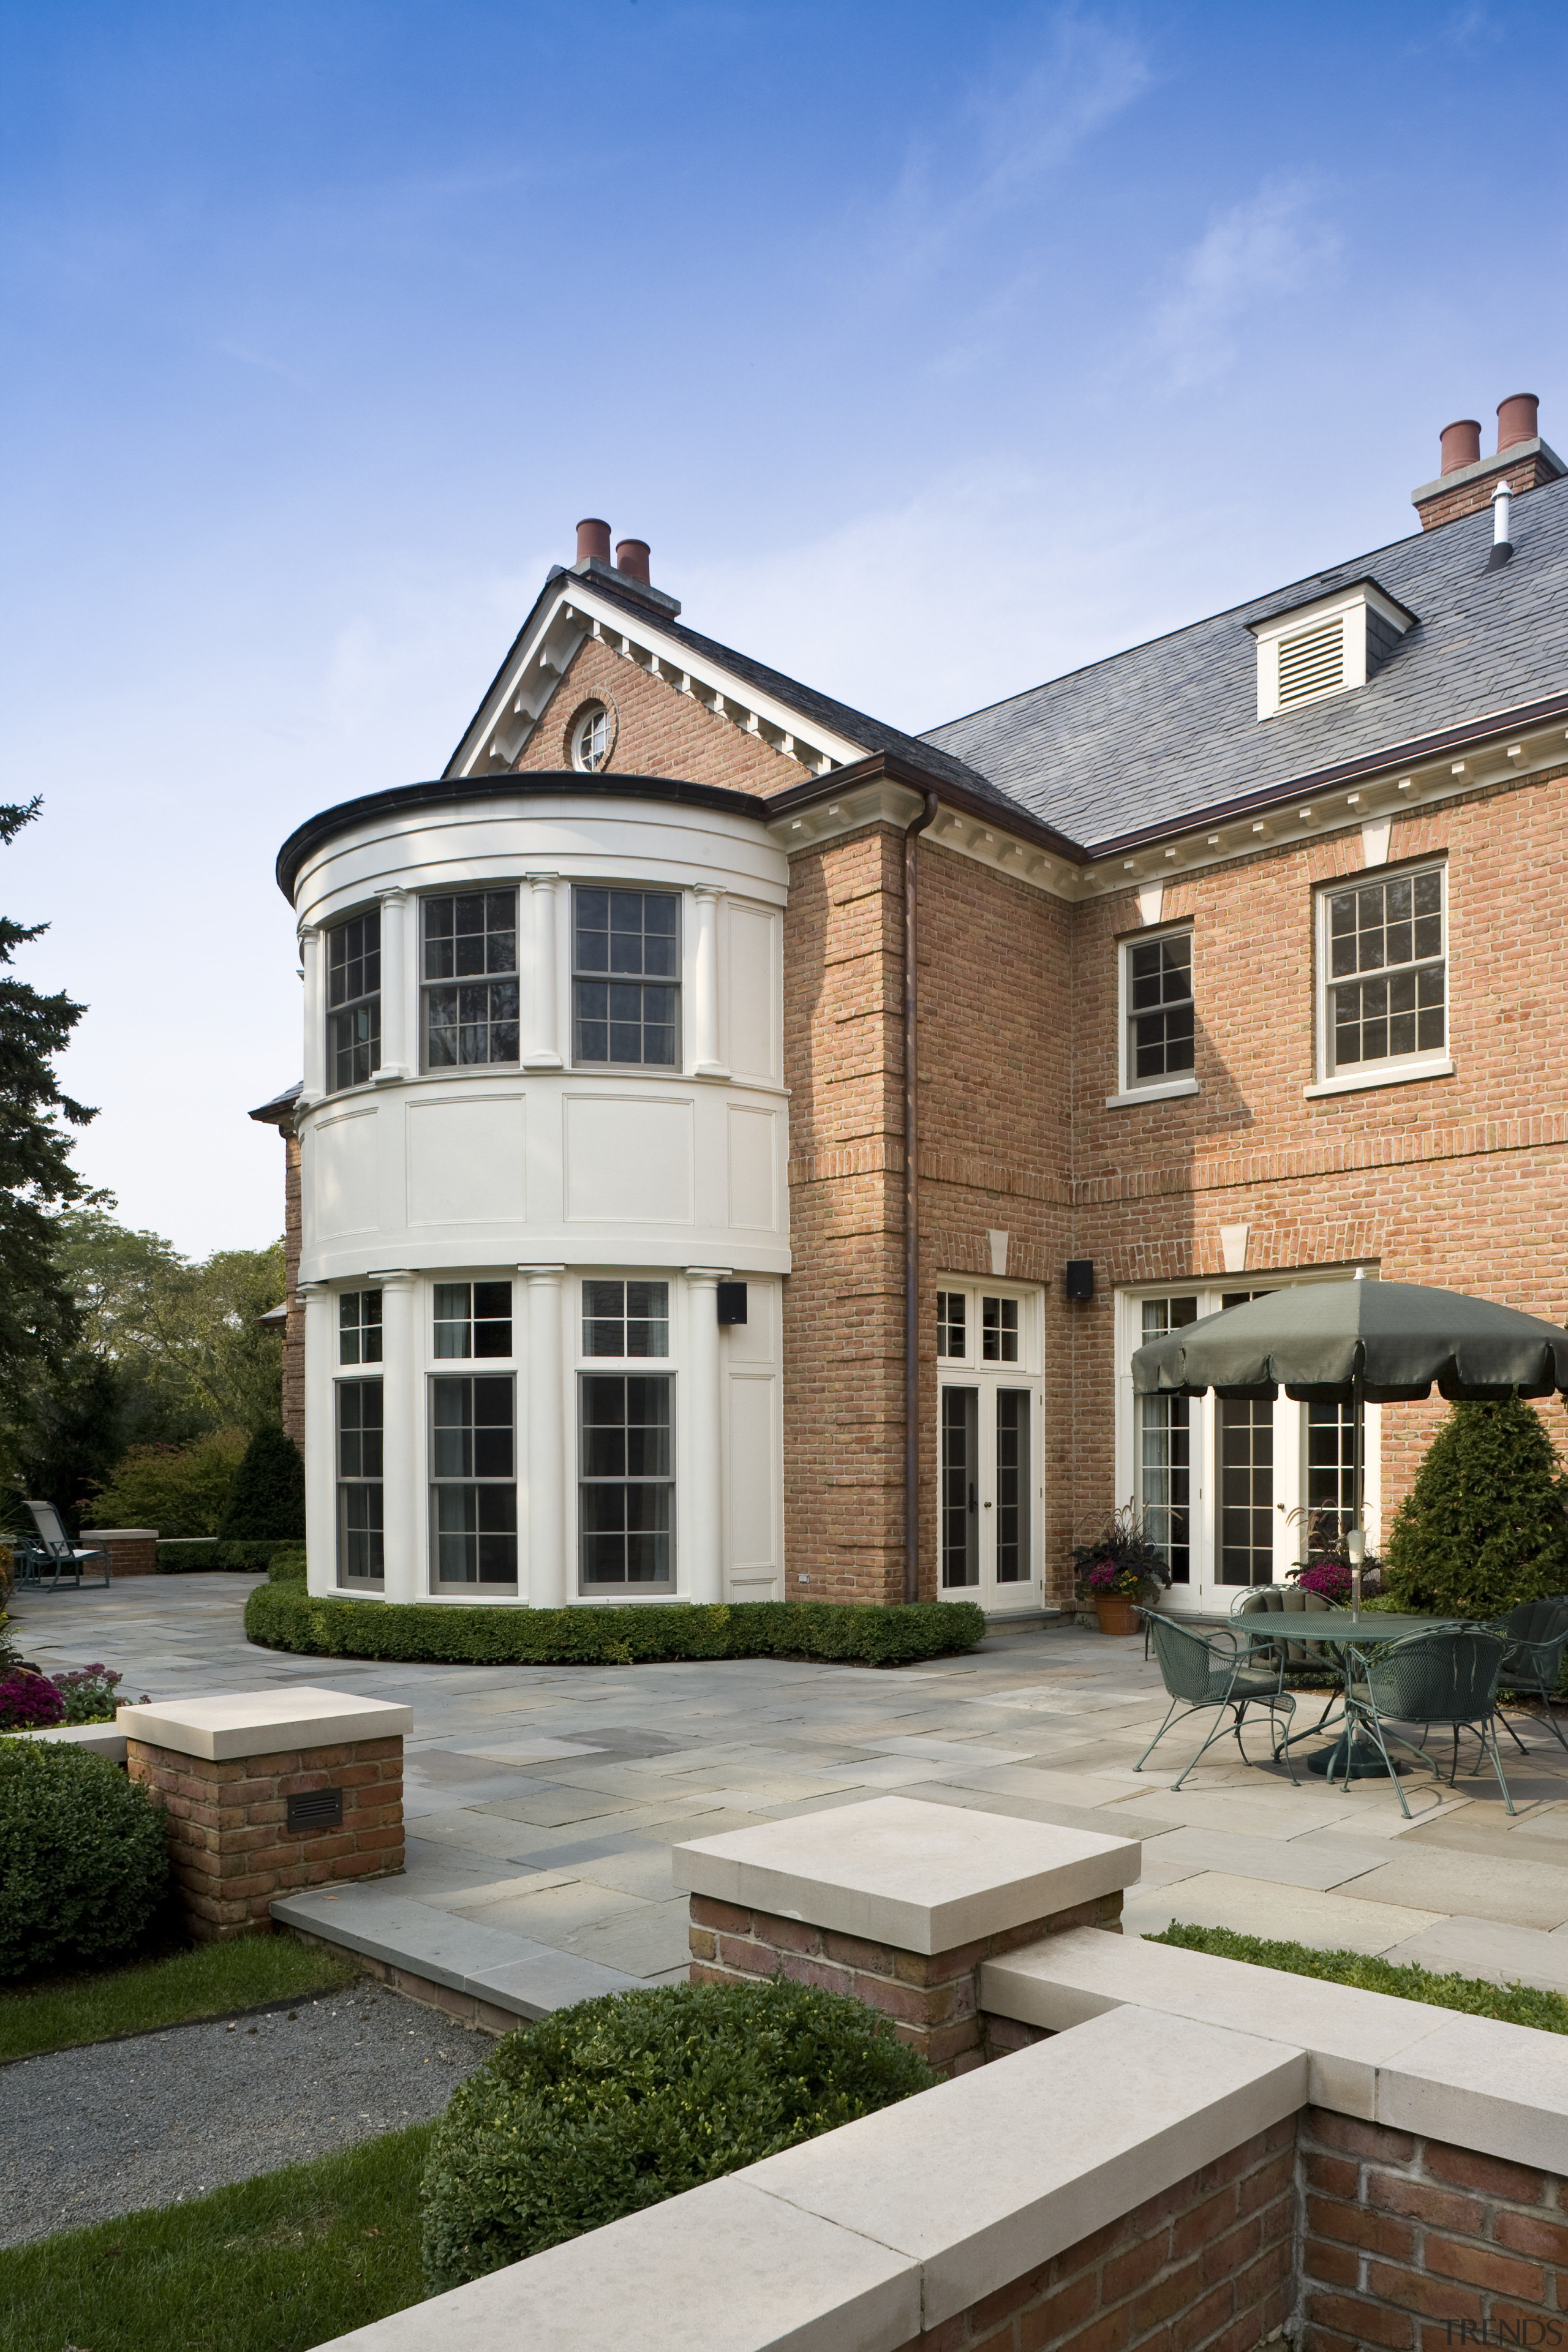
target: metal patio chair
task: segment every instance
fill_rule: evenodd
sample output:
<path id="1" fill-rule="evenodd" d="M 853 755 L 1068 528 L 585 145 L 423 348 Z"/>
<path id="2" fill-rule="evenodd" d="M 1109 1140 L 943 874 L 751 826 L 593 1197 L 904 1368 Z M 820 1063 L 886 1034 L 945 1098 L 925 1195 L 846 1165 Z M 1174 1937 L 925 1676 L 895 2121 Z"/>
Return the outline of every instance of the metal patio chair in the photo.
<path id="1" fill-rule="evenodd" d="M 1349 1690 L 1346 1706 L 1355 1723 L 1370 1732 L 1382 1754 L 1406 1818 L 1411 1813 L 1387 1747 L 1389 1740 L 1430 1768 L 1440 1780 L 1440 1765 L 1420 1746 L 1386 1728 L 1389 1721 L 1450 1727 L 1454 1738 L 1449 1786 L 1456 1786 L 1460 1729 L 1476 1730 L 1482 1756 L 1489 1756 L 1510 1815 L 1515 1811 L 1502 1769 L 1496 1738 L 1496 1693 L 1508 1644 L 1502 1637 L 1482 1626 L 1411 1634 L 1360 1656 L 1362 1679 Z"/>
<path id="2" fill-rule="evenodd" d="M 1212 1744 L 1233 1729 L 1243 1761 L 1247 1762 L 1241 1727 L 1247 1706 L 1259 1706 L 1272 1717 L 1281 1710 L 1289 1719 L 1296 1703 L 1283 1686 L 1283 1657 L 1277 1653 L 1271 1667 L 1256 1665 L 1252 1634 L 1218 1628 L 1200 1634 L 1173 1619 L 1141 1610 L 1171 1703 L 1163 1722 L 1133 1769 L 1141 1772 L 1146 1759 L 1173 1723 L 1193 1713 L 1217 1707 L 1223 1717 L 1173 1786 L 1178 1789 Z M 1300 1786 L 1288 1744 L 1283 1751 L 1292 1784 Z M 1227 1708 L 1235 1718 L 1231 1724 L 1222 1720 Z M 1281 1748 L 1277 1738 L 1273 1753 L 1277 1759 Z"/>
<path id="3" fill-rule="evenodd" d="M 1552 1712 L 1551 1697 L 1557 1685 L 1568 1641 L 1568 1595 L 1523 1603 L 1487 1628 L 1509 1643 L 1500 1669 L 1500 1685 L 1540 1697 L 1545 1722 L 1560 1744 L 1568 1750 L 1568 1741 Z M 1529 1753 L 1511 1723 L 1502 1717 L 1503 1724 L 1521 1753 Z"/>
<path id="4" fill-rule="evenodd" d="M 1282 1624 L 1278 1643 L 1258 1636 L 1258 1656 L 1264 1657 L 1278 1648 L 1281 1657 L 1284 1686 L 1288 1689 L 1306 1688 L 1321 1694 L 1325 1679 L 1331 1679 L 1333 1686 L 1327 1694 L 1319 1728 L 1342 1696 L 1342 1682 L 1335 1659 L 1312 1644 L 1291 1641 Z M 1288 1617 L 1321 1613 L 1346 1614 L 1343 1604 L 1296 1587 L 1265 1586 L 1254 1587 L 1241 1593 L 1232 1606 L 1232 1618 L 1258 1615 Z"/>
<path id="5" fill-rule="evenodd" d="M 50 1503 L 27 1499 L 26 1505 L 37 1528 L 37 1543 L 30 1557 L 22 1566 L 17 1581 L 40 1590 L 58 1590 L 68 1583 L 79 1590 L 84 1562 L 101 1562 L 103 1584 L 107 1587 L 110 1580 L 110 1557 L 106 1549 L 73 1546 L 56 1507 Z"/>

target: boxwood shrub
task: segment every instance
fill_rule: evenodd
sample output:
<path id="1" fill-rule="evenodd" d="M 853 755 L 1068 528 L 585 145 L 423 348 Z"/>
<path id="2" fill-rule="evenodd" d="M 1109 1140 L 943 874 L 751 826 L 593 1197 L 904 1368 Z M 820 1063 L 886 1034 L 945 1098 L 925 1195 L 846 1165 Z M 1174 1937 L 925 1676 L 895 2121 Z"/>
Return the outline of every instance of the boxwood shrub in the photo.
<path id="1" fill-rule="evenodd" d="M 206 1570 L 235 1570 L 254 1573 L 275 1573 L 281 1565 L 286 1574 L 290 1560 L 299 1563 L 292 1572 L 302 1578 L 305 1572 L 305 1546 L 298 1538 L 286 1539 L 216 1539 L 174 1538 L 158 1544 L 156 1566 L 158 1574 L 193 1573 Z"/>
<path id="2" fill-rule="evenodd" d="M 427 2292 L 439 2293 L 734 2170 L 933 2085 L 937 2078 L 897 2037 L 889 2020 L 851 1998 L 778 1979 L 757 1986 L 671 1985 L 601 1997 L 561 2011 L 501 2042 L 488 2063 L 458 2087 L 436 2134 L 422 2190 L 423 2250 Z"/>
<path id="3" fill-rule="evenodd" d="M 109 1759 L 73 1745 L 19 1737 L 0 1739 L 0 1980 L 110 1962 L 129 1951 L 145 1933 L 167 1890 L 169 1864 L 164 1818 L 145 1790 Z"/>
<path id="4" fill-rule="evenodd" d="M 890 1666 L 971 1649 L 984 1637 L 985 1616 L 975 1603 L 866 1604 L 757 1602 L 699 1606 L 628 1603 L 604 1609 L 500 1608 L 312 1597 L 295 1580 L 258 1586 L 247 1596 L 244 1620 L 248 1638 L 258 1644 L 307 1654 L 393 1660 L 489 1664 L 614 1664 L 779 1655 Z"/>

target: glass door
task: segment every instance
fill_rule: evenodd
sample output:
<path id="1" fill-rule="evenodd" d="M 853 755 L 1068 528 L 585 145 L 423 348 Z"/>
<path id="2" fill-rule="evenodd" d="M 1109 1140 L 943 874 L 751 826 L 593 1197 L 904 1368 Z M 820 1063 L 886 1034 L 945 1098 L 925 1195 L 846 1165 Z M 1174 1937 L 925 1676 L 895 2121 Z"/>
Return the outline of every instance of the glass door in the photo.
<path id="1" fill-rule="evenodd" d="M 1023 1612 L 1040 1605 L 1041 1489 L 1037 1428 L 1043 1412 L 1043 1387 L 1037 1375 L 1038 1324 L 1034 1299 L 978 1285 L 962 1287 L 955 1282 L 938 1292 L 940 1589 L 944 1598 L 975 1600 L 990 1612 Z"/>

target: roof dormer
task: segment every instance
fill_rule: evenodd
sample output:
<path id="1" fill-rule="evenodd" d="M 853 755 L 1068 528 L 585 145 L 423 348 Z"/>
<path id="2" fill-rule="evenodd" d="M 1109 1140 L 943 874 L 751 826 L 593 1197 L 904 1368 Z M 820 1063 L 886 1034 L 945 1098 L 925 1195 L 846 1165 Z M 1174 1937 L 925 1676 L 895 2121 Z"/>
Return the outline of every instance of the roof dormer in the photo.
<path id="1" fill-rule="evenodd" d="M 1363 579 L 1312 601 L 1247 624 L 1258 646 L 1258 717 L 1260 721 L 1364 686 L 1415 622 L 1416 616 L 1370 579 Z"/>

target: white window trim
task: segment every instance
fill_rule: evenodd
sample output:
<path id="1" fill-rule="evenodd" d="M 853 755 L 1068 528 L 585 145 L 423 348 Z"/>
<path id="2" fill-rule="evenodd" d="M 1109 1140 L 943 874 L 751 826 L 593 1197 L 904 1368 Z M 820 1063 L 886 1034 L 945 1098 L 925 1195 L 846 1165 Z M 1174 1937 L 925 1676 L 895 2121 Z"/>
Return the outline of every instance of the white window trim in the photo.
<path id="1" fill-rule="evenodd" d="M 1171 1099 L 1200 1093 L 1202 1082 L 1194 1075 L 1174 1079 L 1163 1078 L 1139 1085 L 1129 1071 L 1129 1030 L 1131 1013 L 1130 960 L 1132 949 L 1165 938 L 1184 936 L 1194 941 L 1194 953 L 1190 968 L 1194 975 L 1194 1004 L 1195 1008 L 1195 946 L 1194 925 L 1191 918 L 1156 926 L 1118 940 L 1117 1092 L 1105 1097 L 1106 1108 L 1119 1108 L 1162 1099 Z"/>
<path id="2" fill-rule="evenodd" d="M 1437 856 L 1391 868 L 1369 869 L 1364 876 L 1344 875 L 1316 887 L 1314 905 L 1316 1079 L 1302 1091 L 1308 1099 L 1455 1074 L 1450 1050 L 1436 1055 L 1429 1051 L 1359 1065 L 1342 1073 L 1332 1067 L 1330 992 L 1334 983 L 1331 965 L 1328 906 L 1331 896 L 1359 887 L 1363 879 L 1384 881 L 1436 871 L 1440 878 L 1443 965 L 1445 969 L 1445 1034 L 1451 1050 L 1452 1022 L 1447 859 Z"/>

